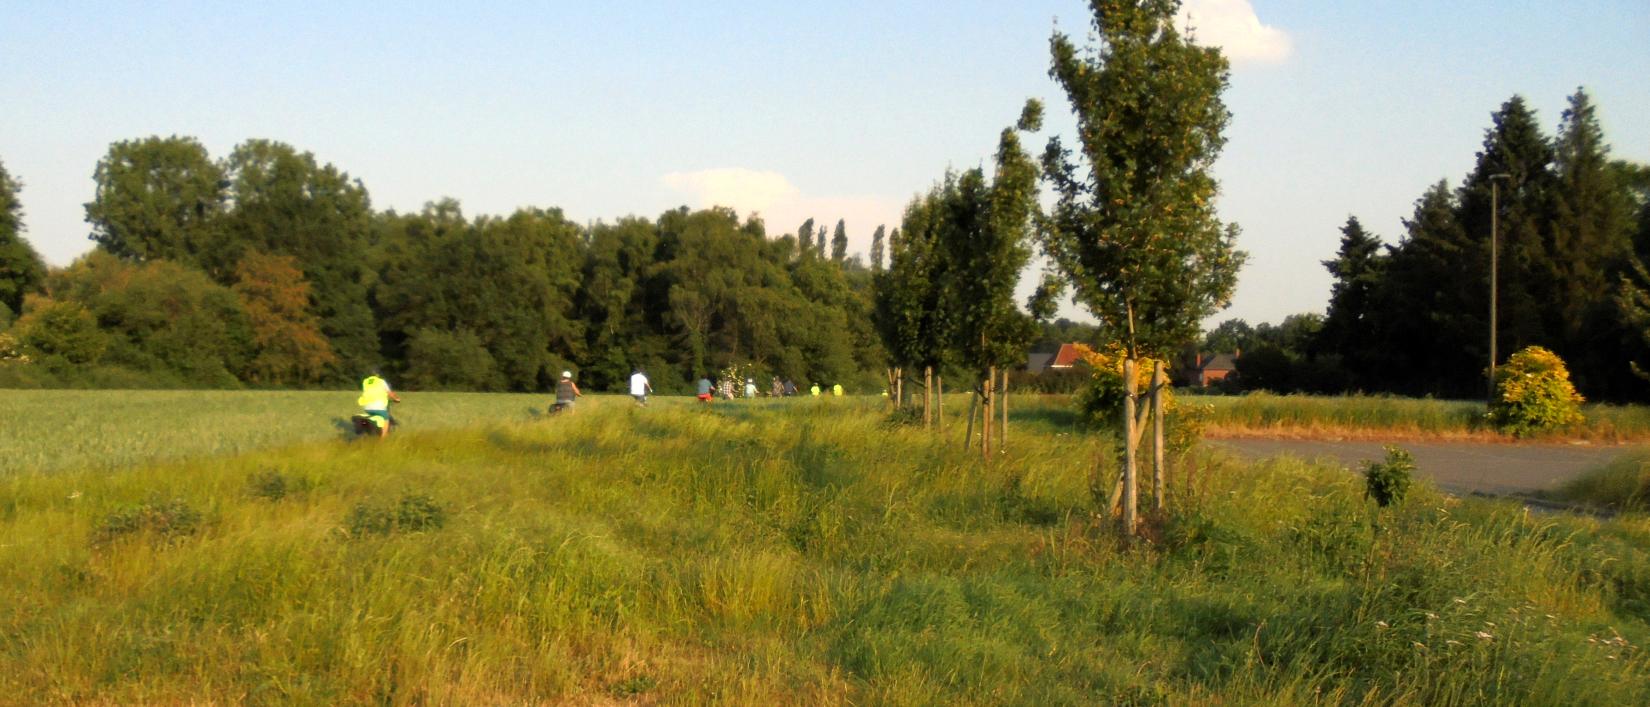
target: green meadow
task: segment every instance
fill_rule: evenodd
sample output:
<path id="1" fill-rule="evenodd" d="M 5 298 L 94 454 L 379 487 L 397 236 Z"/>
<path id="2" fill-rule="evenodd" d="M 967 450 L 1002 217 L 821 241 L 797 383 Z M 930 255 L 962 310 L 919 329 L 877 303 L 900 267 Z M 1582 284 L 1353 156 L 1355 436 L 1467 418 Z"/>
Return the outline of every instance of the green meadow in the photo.
<path id="1" fill-rule="evenodd" d="M 389 440 L 346 443 L 329 422 L 352 411 L 350 394 L 180 394 L 170 416 L 83 427 L 79 416 L 159 395 L 110 392 L 73 400 L 42 393 L 51 420 L 6 408 L 4 451 L 39 455 L 0 473 L 0 703 L 495 704 L 601 703 L 918 704 L 1647 704 L 1650 693 L 1650 520 L 1631 514 L 1606 519 L 1532 513 L 1512 502 L 1448 497 L 1422 484 L 1399 506 L 1377 511 L 1354 474 L 1286 459 L 1250 465 L 1196 450 L 1174 466 L 1168 512 L 1148 515 L 1143 540 L 1127 542 L 1093 509 L 1091 471 L 1110 488 L 1114 440 L 1073 428 L 1074 416 L 1054 398 L 1013 403 L 1008 454 L 986 465 L 961 447 L 963 405 L 951 404 L 945 436 L 890 423 L 879 398 L 697 403 L 666 398 L 643 410 L 621 397 L 589 398 L 575 414 L 542 417 L 542 396 L 407 396 L 405 429 Z M 235 439 L 261 422 L 263 437 Z"/>

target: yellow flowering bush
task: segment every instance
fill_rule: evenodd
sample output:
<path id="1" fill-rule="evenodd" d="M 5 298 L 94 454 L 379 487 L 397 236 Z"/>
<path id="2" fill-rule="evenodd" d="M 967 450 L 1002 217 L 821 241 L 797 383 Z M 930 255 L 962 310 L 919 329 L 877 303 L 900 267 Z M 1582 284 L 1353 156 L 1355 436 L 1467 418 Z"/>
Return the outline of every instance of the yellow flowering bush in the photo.
<path id="1" fill-rule="evenodd" d="M 1579 423 L 1584 419 L 1579 406 L 1584 400 L 1571 383 L 1567 367 L 1560 357 L 1549 350 L 1538 346 L 1530 346 L 1514 354 L 1505 365 L 1497 369 L 1495 377 L 1495 394 L 1488 411 L 1488 419 L 1496 428 L 1513 435 L 1522 437 Z"/>
<path id="2" fill-rule="evenodd" d="M 0 333 L 0 365 L 11 363 L 22 364 L 29 364 L 32 360 L 24 351 L 19 341 L 13 336 L 8 333 Z"/>
<path id="3" fill-rule="evenodd" d="M 1121 430 L 1121 412 L 1125 394 L 1123 370 L 1126 353 L 1121 344 L 1111 343 L 1099 351 L 1081 344 L 1077 346 L 1081 360 L 1091 368 L 1091 379 L 1075 394 L 1075 402 L 1079 416 L 1084 425 L 1093 428 Z M 1212 406 L 1187 405 L 1177 400 L 1171 387 L 1162 391 L 1166 425 L 1166 449 L 1177 453 L 1189 448 L 1200 437 L 1204 422 L 1212 412 Z M 1136 362 L 1136 386 L 1139 406 L 1149 406 L 1149 392 L 1155 359 L 1143 357 Z"/>

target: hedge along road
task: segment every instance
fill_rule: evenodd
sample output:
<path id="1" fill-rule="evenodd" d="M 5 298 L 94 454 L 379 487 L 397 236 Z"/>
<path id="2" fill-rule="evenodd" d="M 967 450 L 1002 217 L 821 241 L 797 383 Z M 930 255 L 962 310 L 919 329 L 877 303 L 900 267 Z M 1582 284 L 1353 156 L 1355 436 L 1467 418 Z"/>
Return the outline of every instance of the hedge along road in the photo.
<path id="1" fill-rule="evenodd" d="M 1418 474 L 1435 482 L 1442 489 L 1456 494 L 1477 493 L 1503 495 L 1524 493 L 1553 488 L 1589 470 L 1605 464 L 1627 451 L 1628 447 L 1612 445 L 1528 444 L 1405 441 L 1392 443 L 1410 452 L 1414 457 Z M 1323 441 L 1280 439 L 1225 439 L 1209 442 L 1213 446 L 1229 450 L 1244 458 L 1260 459 L 1287 455 L 1309 460 L 1332 459 L 1352 470 L 1361 470 L 1367 462 L 1385 458 L 1384 443 L 1377 441 Z"/>

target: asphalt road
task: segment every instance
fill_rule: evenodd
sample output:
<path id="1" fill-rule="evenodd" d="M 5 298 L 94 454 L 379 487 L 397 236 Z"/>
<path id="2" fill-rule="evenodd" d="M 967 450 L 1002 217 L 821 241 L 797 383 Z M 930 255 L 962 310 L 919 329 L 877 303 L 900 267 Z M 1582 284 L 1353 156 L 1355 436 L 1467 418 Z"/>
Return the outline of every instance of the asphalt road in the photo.
<path id="1" fill-rule="evenodd" d="M 1521 444 L 1454 442 L 1398 442 L 1415 457 L 1418 474 L 1431 479 L 1442 489 L 1458 494 L 1479 493 L 1502 495 L 1552 488 L 1573 477 L 1603 464 L 1628 451 L 1627 447 L 1603 445 Z M 1361 470 L 1366 461 L 1384 459 L 1384 443 L 1376 441 L 1324 441 L 1273 439 L 1230 439 L 1210 441 L 1213 445 L 1230 450 L 1243 458 L 1260 459 L 1286 455 L 1311 460 L 1334 460 L 1353 470 Z"/>

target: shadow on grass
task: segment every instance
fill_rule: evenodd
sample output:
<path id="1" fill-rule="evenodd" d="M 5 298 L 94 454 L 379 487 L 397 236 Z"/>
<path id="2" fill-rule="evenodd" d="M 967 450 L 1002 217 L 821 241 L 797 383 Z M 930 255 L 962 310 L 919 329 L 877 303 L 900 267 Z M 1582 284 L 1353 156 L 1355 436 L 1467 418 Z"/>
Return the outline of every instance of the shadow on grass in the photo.
<path id="1" fill-rule="evenodd" d="M 1015 425 L 1025 425 L 1036 431 L 1063 432 L 1078 431 L 1082 429 L 1080 420 L 1075 410 L 1069 408 L 1051 407 L 1040 407 L 1017 410 L 1010 407 L 1009 418 L 1011 431 Z"/>

